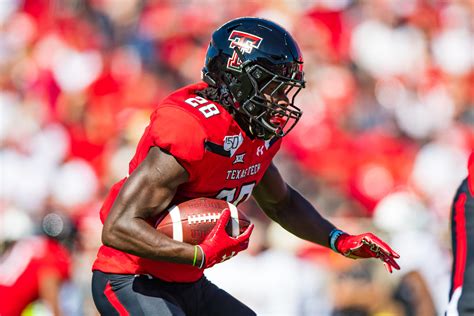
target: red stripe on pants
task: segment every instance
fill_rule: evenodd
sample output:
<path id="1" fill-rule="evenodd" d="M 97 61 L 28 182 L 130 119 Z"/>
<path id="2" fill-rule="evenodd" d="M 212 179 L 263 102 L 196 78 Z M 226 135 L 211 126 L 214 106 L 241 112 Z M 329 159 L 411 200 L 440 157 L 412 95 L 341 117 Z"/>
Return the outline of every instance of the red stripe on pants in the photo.
<path id="1" fill-rule="evenodd" d="M 458 199 L 455 203 L 455 211 L 456 213 L 454 217 L 455 222 L 456 238 L 456 254 L 454 272 L 453 291 L 463 284 L 464 274 L 466 262 L 467 249 L 466 226 L 465 207 L 465 203 L 467 198 L 465 193 L 460 194 Z"/>
<path id="2" fill-rule="evenodd" d="M 128 312 L 122 304 L 117 297 L 110 284 L 110 282 L 107 282 L 104 292 L 105 295 L 114 308 L 118 311 L 120 316 L 128 316 L 129 314 Z"/>

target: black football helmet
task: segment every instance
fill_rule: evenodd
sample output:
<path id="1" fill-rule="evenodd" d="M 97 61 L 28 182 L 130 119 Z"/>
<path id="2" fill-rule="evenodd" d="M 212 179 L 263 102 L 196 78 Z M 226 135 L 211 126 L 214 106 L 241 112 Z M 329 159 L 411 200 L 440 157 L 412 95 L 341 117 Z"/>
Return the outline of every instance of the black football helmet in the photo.
<path id="1" fill-rule="evenodd" d="M 249 125 L 249 129 L 253 136 L 263 139 L 269 139 L 275 136 L 281 137 L 287 134 L 295 125 L 303 113 L 294 103 L 295 98 L 298 93 L 305 85 L 302 68 L 303 62 L 302 56 L 297 44 L 290 34 L 283 28 L 275 23 L 265 19 L 252 17 L 245 17 L 232 20 L 224 24 L 214 32 L 206 54 L 205 65 L 202 71 L 202 79 L 211 86 L 221 89 L 228 89 L 233 99 L 233 106 L 235 110 L 242 114 Z"/>

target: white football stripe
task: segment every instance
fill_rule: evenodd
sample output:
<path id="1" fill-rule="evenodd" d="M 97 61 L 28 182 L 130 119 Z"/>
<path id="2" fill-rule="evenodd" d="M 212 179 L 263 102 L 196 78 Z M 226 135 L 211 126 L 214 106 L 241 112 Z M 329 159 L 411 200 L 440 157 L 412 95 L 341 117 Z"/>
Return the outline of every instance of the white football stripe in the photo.
<path id="1" fill-rule="evenodd" d="M 231 217 L 232 233 L 232 237 L 236 237 L 239 235 L 240 231 L 239 226 L 239 222 L 238 211 L 236 206 L 228 202 L 227 203 L 228 205 L 231 213 Z"/>
<path id="2" fill-rule="evenodd" d="M 169 211 L 172 220 L 173 226 L 173 239 L 182 242 L 183 240 L 183 234 L 180 210 L 178 206 L 173 206 Z"/>

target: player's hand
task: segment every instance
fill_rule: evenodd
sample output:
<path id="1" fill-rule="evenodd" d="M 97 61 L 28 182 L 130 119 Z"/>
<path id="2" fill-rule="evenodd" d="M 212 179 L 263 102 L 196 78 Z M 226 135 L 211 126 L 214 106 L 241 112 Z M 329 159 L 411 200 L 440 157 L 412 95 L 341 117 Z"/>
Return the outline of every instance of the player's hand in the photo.
<path id="1" fill-rule="evenodd" d="M 222 213 L 216 224 L 201 244 L 199 245 L 203 251 L 205 258 L 205 262 L 203 268 L 207 268 L 211 267 L 217 263 L 219 263 L 231 258 L 241 251 L 247 249 L 249 241 L 254 225 L 252 224 L 240 235 L 234 238 L 228 235 L 226 231 L 226 226 L 231 216 L 230 209 L 225 209 Z"/>
<path id="2" fill-rule="evenodd" d="M 371 233 L 366 233 L 358 235 L 350 235 L 345 233 L 337 238 L 335 245 L 337 250 L 342 254 L 347 257 L 355 259 L 364 258 L 377 258 L 383 261 L 386 268 L 390 273 L 395 269 L 400 270 L 400 267 L 394 259 L 401 257 L 384 242 L 376 236 Z"/>

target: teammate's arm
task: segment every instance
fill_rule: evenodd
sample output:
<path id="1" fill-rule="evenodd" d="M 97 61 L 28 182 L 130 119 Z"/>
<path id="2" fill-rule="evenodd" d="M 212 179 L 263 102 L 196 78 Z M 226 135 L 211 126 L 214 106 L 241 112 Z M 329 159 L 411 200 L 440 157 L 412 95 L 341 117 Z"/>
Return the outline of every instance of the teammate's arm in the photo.
<path id="1" fill-rule="evenodd" d="M 172 155 L 164 152 L 158 147 L 152 147 L 145 158 L 129 177 L 120 191 L 104 223 L 102 234 L 102 241 L 104 245 L 141 257 L 178 263 L 192 264 L 195 252 L 192 245 L 176 241 L 159 232 L 146 221 L 157 215 L 167 207 L 176 193 L 177 187 L 188 180 L 188 173 L 177 161 Z"/>
<path id="2" fill-rule="evenodd" d="M 272 164 L 265 173 L 262 179 L 253 192 L 253 196 L 261 208 L 270 218 L 278 223 L 288 231 L 301 238 L 333 249 L 350 258 L 368 258 L 373 257 L 381 259 L 384 263 L 388 271 L 391 272 L 392 268 L 399 269 L 398 265 L 394 259 L 400 256 L 390 248 L 390 247 L 373 234 L 369 233 L 353 236 L 336 229 L 334 225 L 320 215 L 314 207 L 302 196 L 295 190 L 288 185 L 282 178 L 277 168 Z"/>

